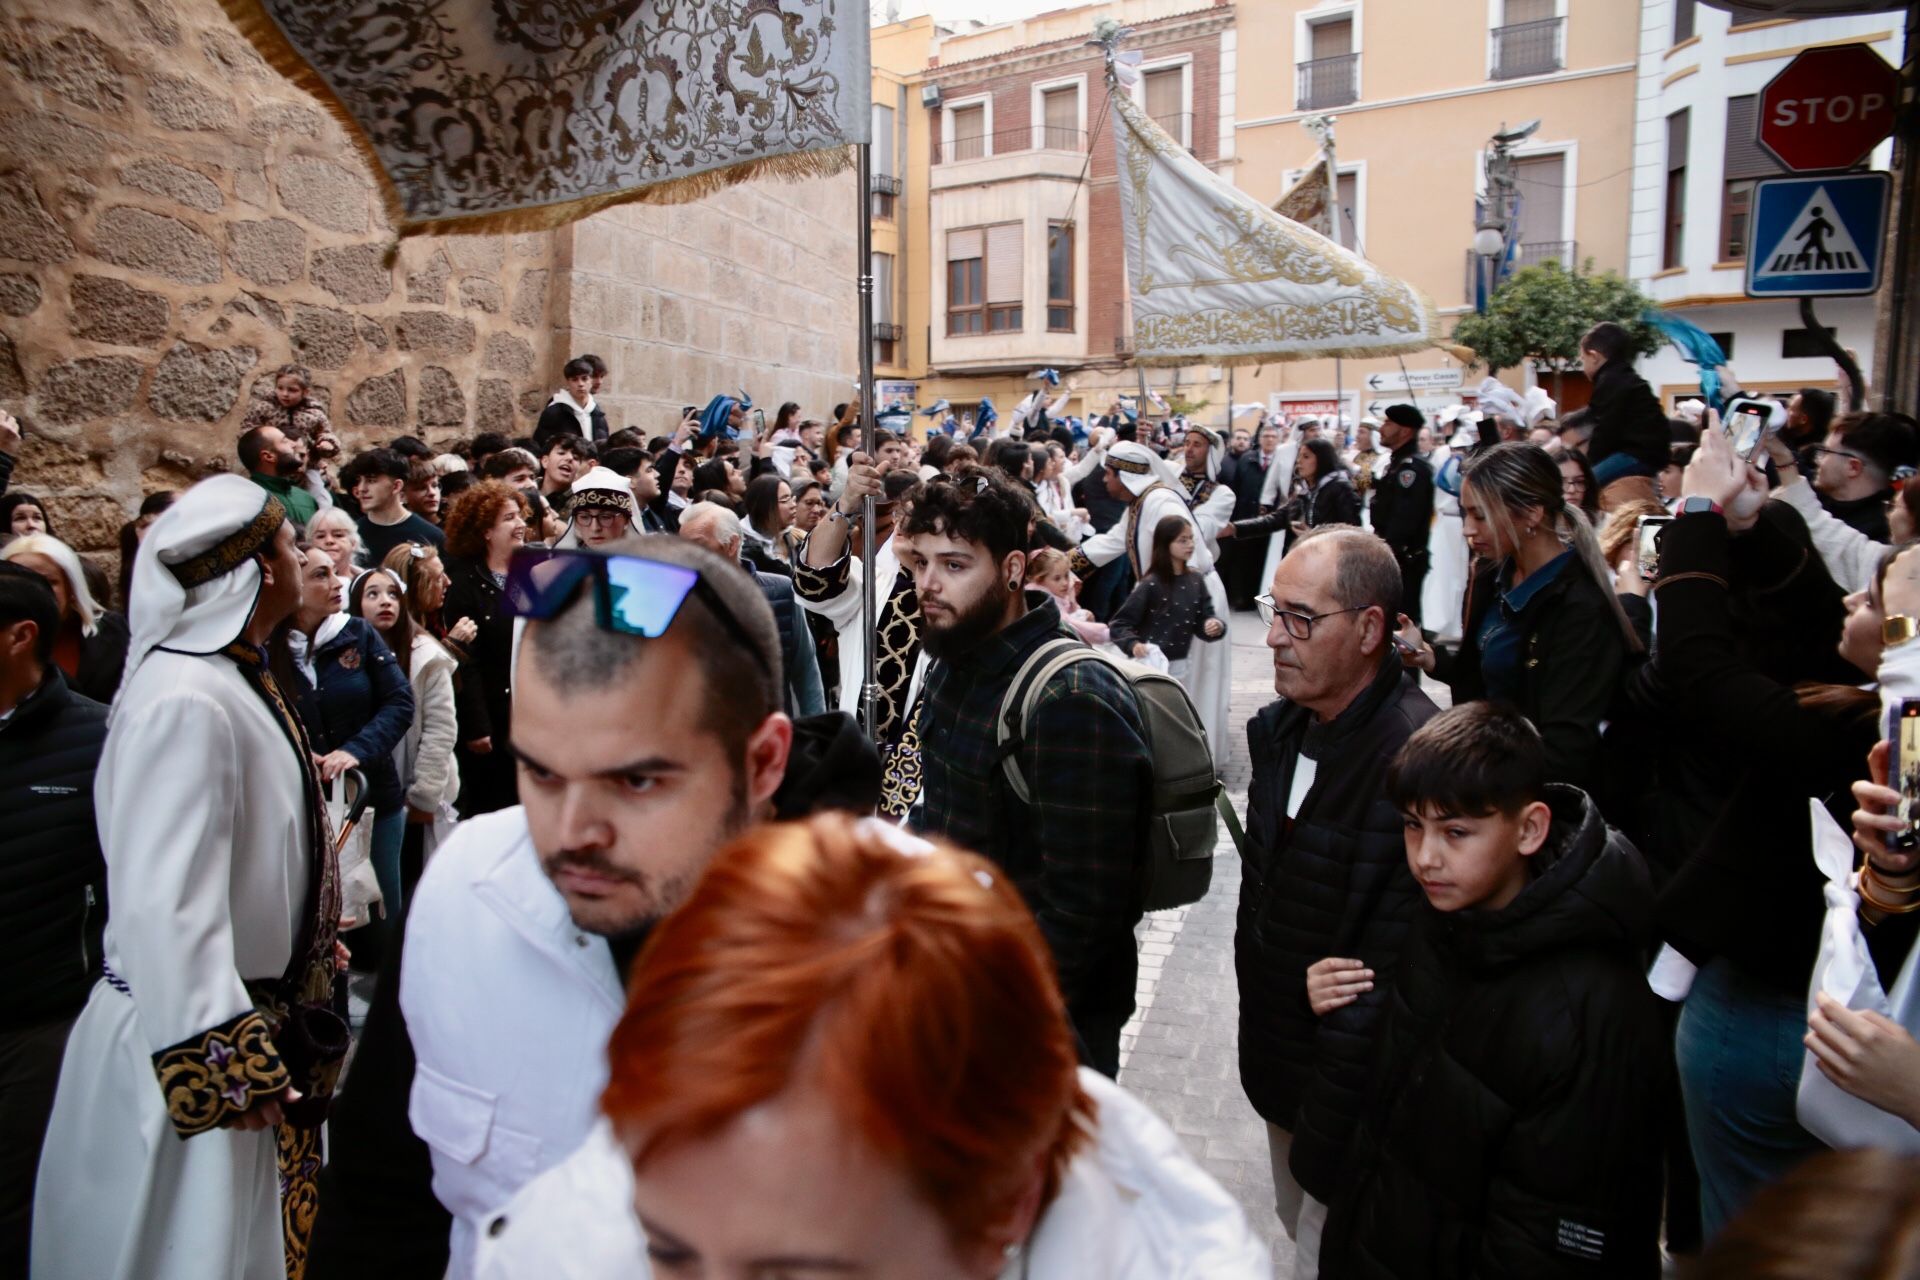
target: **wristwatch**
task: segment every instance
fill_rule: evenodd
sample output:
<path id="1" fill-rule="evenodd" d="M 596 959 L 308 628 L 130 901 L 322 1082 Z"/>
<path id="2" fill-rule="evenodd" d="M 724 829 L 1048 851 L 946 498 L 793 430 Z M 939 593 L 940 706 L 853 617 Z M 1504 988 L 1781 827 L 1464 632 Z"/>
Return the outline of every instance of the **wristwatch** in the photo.
<path id="1" fill-rule="evenodd" d="M 1719 515 L 1725 515 L 1721 505 L 1704 496 L 1693 495 L 1683 498 L 1677 510 L 1677 514 L 1709 513 Z"/>

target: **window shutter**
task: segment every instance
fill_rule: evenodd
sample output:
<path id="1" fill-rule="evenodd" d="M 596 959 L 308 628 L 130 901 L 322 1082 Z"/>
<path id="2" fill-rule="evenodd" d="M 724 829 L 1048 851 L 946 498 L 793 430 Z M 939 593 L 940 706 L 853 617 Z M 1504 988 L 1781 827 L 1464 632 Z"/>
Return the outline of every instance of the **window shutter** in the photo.
<path id="1" fill-rule="evenodd" d="M 1565 191 L 1565 159 L 1562 153 L 1517 159 L 1515 175 L 1521 200 L 1520 217 L 1522 243 L 1535 244 L 1557 242 L 1561 239 Z"/>
<path id="2" fill-rule="evenodd" d="M 876 324 L 892 324 L 894 310 L 893 255 L 875 252 L 872 258 L 873 294 L 873 318 Z"/>
<path id="3" fill-rule="evenodd" d="M 1342 18 L 1310 24 L 1311 56 L 1315 60 L 1346 55 L 1352 52 L 1352 18 Z"/>
<path id="4" fill-rule="evenodd" d="M 1020 304 L 1023 298 L 1024 263 L 1022 253 L 1022 226 L 1018 223 L 1005 223 L 986 228 L 987 261 L 986 268 L 986 301 L 990 304 Z"/>
<path id="5" fill-rule="evenodd" d="M 1509 26 L 1555 18 L 1555 0 L 1506 0 L 1505 11 L 1505 25 Z"/>
<path id="6" fill-rule="evenodd" d="M 1748 95 L 1728 99 L 1724 160 L 1724 180 L 1729 181 L 1770 177 L 1785 171 L 1757 143 L 1757 95 Z"/>
<path id="7" fill-rule="evenodd" d="M 893 107 L 876 103 L 872 107 L 872 168 L 874 173 L 889 176 L 895 173 L 894 160 L 895 126 Z"/>
<path id="8" fill-rule="evenodd" d="M 1076 133 L 1079 127 L 1078 88 L 1064 88 L 1047 91 L 1043 94 L 1044 124 L 1052 138 Z"/>
<path id="9" fill-rule="evenodd" d="M 948 235 L 948 261 L 957 261 L 983 257 L 983 238 L 981 228 L 968 228 L 950 231 Z"/>
<path id="10" fill-rule="evenodd" d="M 1145 108 L 1148 115 L 1158 121 L 1168 121 L 1182 113 L 1182 96 L 1184 68 L 1175 67 L 1148 72 L 1143 76 Z"/>
<path id="11" fill-rule="evenodd" d="M 1683 109 L 1668 116 L 1666 169 L 1670 172 L 1687 167 L 1690 110 Z"/>

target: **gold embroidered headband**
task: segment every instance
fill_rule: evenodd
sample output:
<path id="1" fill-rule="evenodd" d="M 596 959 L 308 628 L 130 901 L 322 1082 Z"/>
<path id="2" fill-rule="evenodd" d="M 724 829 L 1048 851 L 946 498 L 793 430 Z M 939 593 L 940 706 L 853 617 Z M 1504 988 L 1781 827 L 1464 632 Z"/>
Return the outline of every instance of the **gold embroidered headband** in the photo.
<path id="1" fill-rule="evenodd" d="M 1122 458 L 1109 457 L 1107 461 L 1110 467 L 1116 470 L 1132 474 L 1145 475 L 1150 474 L 1152 469 L 1149 463 L 1141 461 Z"/>
<path id="2" fill-rule="evenodd" d="M 167 567 L 183 587 L 190 590 L 210 582 L 233 571 L 264 548 L 287 518 L 286 510 L 277 497 L 267 494 L 264 506 L 254 519 L 206 551 L 178 564 Z"/>

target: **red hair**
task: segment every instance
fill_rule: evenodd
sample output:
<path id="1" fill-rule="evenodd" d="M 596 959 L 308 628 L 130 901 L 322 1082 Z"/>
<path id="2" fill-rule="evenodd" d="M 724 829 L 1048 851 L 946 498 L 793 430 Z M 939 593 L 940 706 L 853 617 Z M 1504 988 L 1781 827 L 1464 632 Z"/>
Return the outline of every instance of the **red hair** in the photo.
<path id="1" fill-rule="evenodd" d="M 717 1133 L 743 1113 L 801 1082 L 823 1090 L 849 1130 L 908 1176 L 922 1201 L 940 1214 L 956 1247 L 978 1245 L 1015 1210 L 1039 1169 L 1045 1171 L 1044 1202 L 1051 1199 L 1075 1150 L 1091 1130 L 1095 1106 L 1078 1082 L 1074 1045 L 1047 948 L 1029 911 L 1005 877 L 981 858 L 942 846 L 921 857 L 901 853 L 886 829 L 827 815 L 801 823 L 758 827 L 717 855 L 686 904 L 657 927 L 634 968 L 629 1005 L 609 1044 L 610 1079 L 601 1103 L 638 1167 L 663 1152 Z"/>

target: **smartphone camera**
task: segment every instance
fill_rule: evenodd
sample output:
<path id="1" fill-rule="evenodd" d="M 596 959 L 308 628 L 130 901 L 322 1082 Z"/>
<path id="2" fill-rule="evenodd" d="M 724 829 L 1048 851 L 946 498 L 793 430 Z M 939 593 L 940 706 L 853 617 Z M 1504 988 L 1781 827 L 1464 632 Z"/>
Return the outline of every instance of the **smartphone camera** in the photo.
<path id="1" fill-rule="evenodd" d="M 1767 419 L 1763 414 L 1749 410 L 1743 410 L 1733 414 L 1727 425 L 1730 441 L 1735 455 L 1750 463 L 1754 461 L 1764 438 Z"/>
<path id="2" fill-rule="evenodd" d="M 1902 701 L 1894 724 L 1889 755 L 1889 773 L 1892 784 L 1901 795 L 1896 812 L 1906 827 L 1902 832 L 1889 834 L 1886 841 L 1891 849 L 1910 850 L 1920 846 L 1920 699 L 1907 699 Z"/>
<path id="3" fill-rule="evenodd" d="M 1639 518 L 1636 528 L 1636 562 L 1642 578 L 1649 583 L 1656 581 L 1659 575 L 1659 551 L 1665 528 L 1673 521 L 1671 516 L 1646 516 Z"/>

